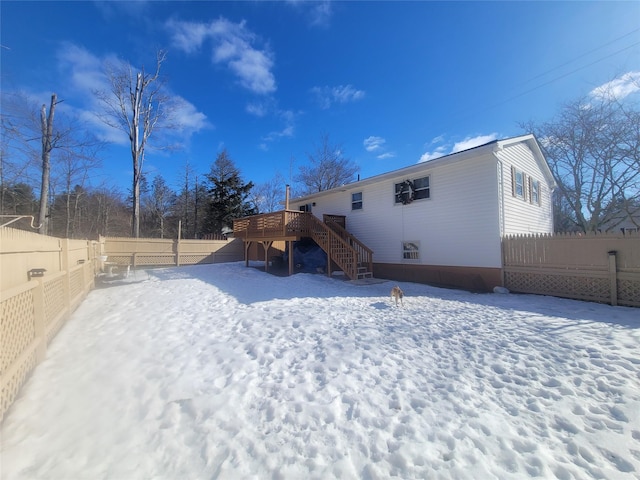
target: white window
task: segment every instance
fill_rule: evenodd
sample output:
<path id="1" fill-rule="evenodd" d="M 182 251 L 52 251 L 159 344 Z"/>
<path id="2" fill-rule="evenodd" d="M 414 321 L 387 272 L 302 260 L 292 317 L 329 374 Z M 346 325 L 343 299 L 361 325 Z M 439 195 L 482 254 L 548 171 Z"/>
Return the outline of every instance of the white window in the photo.
<path id="1" fill-rule="evenodd" d="M 430 180 L 429 176 L 424 177 L 412 180 L 407 180 L 394 184 L 394 193 L 395 203 L 408 204 L 415 200 L 422 199 L 426 199 L 430 198 Z"/>
<path id="2" fill-rule="evenodd" d="M 513 192 L 513 196 L 524 199 L 525 197 L 525 179 L 524 181 L 525 173 L 513 167 L 512 170 L 512 174 L 513 186 L 512 184 Z"/>
<path id="3" fill-rule="evenodd" d="M 420 256 L 419 257 L 420 247 L 420 241 L 402 241 L 403 259 L 406 260 L 419 260 Z"/>
<path id="4" fill-rule="evenodd" d="M 363 208 L 363 199 L 362 192 L 358 192 L 356 193 L 352 193 L 351 198 L 352 210 L 358 210 Z"/>
<path id="5" fill-rule="evenodd" d="M 529 181 L 530 201 L 533 205 L 534 204 L 540 205 L 540 182 L 529 177 Z"/>
<path id="6" fill-rule="evenodd" d="M 414 199 L 426 199 L 430 198 L 430 184 L 429 180 L 430 180 L 429 176 L 413 180 L 415 190 L 414 195 Z"/>

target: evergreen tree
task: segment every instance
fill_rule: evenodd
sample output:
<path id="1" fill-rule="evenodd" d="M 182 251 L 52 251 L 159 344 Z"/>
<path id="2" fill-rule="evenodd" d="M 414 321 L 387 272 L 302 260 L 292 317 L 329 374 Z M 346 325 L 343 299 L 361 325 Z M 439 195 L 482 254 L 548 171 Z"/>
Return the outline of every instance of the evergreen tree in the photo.
<path id="1" fill-rule="evenodd" d="M 210 185 L 207 214 L 203 226 L 204 233 L 217 233 L 221 234 L 233 228 L 233 220 L 257 213 L 247 200 L 253 186 L 253 182 L 243 183 L 239 171 L 225 149 L 219 153 L 207 177 Z"/>

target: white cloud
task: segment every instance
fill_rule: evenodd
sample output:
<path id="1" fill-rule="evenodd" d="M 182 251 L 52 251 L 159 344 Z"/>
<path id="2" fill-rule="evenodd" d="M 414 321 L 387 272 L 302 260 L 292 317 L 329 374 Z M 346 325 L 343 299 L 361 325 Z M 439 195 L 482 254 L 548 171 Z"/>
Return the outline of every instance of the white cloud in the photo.
<path id="1" fill-rule="evenodd" d="M 293 125 L 287 125 L 281 130 L 277 131 L 273 131 L 264 136 L 262 139 L 264 142 L 260 144 L 260 148 L 264 150 L 268 149 L 267 143 L 270 143 L 286 137 L 288 138 L 293 137 L 295 129 Z"/>
<path id="2" fill-rule="evenodd" d="M 364 91 L 355 89 L 352 85 L 341 85 L 334 87 L 325 86 L 321 87 L 314 87 L 310 90 L 315 96 L 321 107 L 321 108 L 326 109 L 330 108 L 335 103 L 345 103 L 360 100 L 366 95 Z"/>
<path id="3" fill-rule="evenodd" d="M 246 112 L 252 115 L 259 117 L 263 117 L 267 114 L 268 110 L 268 109 L 264 104 L 258 103 L 248 103 L 245 108 Z"/>
<path id="4" fill-rule="evenodd" d="M 387 152 L 377 156 L 377 158 L 382 160 L 396 157 L 396 154 L 393 152 Z"/>
<path id="5" fill-rule="evenodd" d="M 172 103 L 172 114 L 177 129 L 181 132 L 196 132 L 206 128 L 210 127 L 207 117 L 201 112 L 199 112 L 195 106 L 182 97 L 174 94 L 175 95 L 171 95 Z"/>
<path id="6" fill-rule="evenodd" d="M 63 43 L 61 47 L 57 52 L 58 66 L 66 73 L 73 90 L 79 90 L 85 93 L 90 93 L 96 90 L 106 90 L 108 87 L 108 82 L 104 72 L 104 60 L 94 55 L 84 48 L 71 43 Z"/>
<path id="7" fill-rule="evenodd" d="M 192 53 L 200 49 L 204 41 L 210 34 L 207 25 L 203 24 L 191 24 L 188 28 L 185 22 L 178 22 L 171 20 L 166 23 L 168 28 L 172 33 L 172 40 L 174 45 L 187 53 Z"/>
<path id="8" fill-rule="evenodd" d="M 324 0 L 311 2 L 307 0 L 288 0 L 285 2 L 302 10 L 305 14 L 309 16 L 309 22 L 312 26 L 323 27 L 329 26 L 330 20 L 333 12 L 331 0 Z"/>
<path id="9" fill-rule="evenodd" d="M 481 135 L 473 137 L 466 137 L 463 141 L 455 143 L 450 153 L 455 153 L 482 145 L 490 142 L 496 140 L 498 136 L 496 133 L 494 133 L 487 135 Z"/>
<path id="10" fill-rule="evenodd" d="M 438 147 L 437 149 L 431 152 L 427 152 L 422 155 L 419 160 L 418 163 L 420 163 L 441 157 L 447 154 L 444 148 L 445 147 Z"/>
<path id="11" fill-rule="evenodd" d="M 187 53 L 192 53 L 200 49 L 207 38 L 212 41 L 212 62 L 218 64 L 225 64 L 236 76 L 243 87 L 257 94 L 268 94 L 277 90 L 276 83 L 272 70 L 274 64 L 272 54 L 266 46 L 261 49 L 253 46 L 257 41 L 257 36 L 247 28 L 245 22 L 234 23 L 224 18 L 220 18 L 209 23 L 187 22 L 171 20 L 166 23 L 173 45 Z"/>
<path id="12" fill-rule="evenodd" d="M 640 71 L 628 72 L 620 77 L 597 87 L 590 92 L 591 96 L 598 98 L 615 100 L 616 99 L 620 100 L 640 90 Z"/>
<path id="13" fill-rule="evenodd" d="M 315 26 L 320 26 L 327 27 L 332 15 L 332 6 L 330 0 L 325 0 L 323 1 L 311 3 L 312 5 L 311 16 L 312 14 L 311 24 Z"/>
<path id="14" fill-rule="evenodd" d="M 384 138 L 375 136 L 370 136 L 363 141 L 364 149 L 370 152 L 373 152 L 382 148 L 385 143 L 386 142 Z"/>
<path id="15" fill-rule="evenodd" d="M 364 98 L 364 92 L 361 90 L 356 90 L 353 86 L 349 85 L 345 86 L 341 85 L 333 88 L 332 91 L 333 98 L 340 103 L 345 103 L 351 101 L 355 101 Z"/>
<path id="16" fill-rule="evenodd" d="M 294 136 L 295 132 L 295 127 L 296 113 L 290 110 L 278 111 L 278 116 L 282 119 L 284 123 L 284 127 L 280 130 L 270 132 L 261 139 L 264 141 L 260 147 L 264 150 L 268 149 L 267 148 L 267 144 L 265 142 L 273 142 L 278 140 L 282 138 L 289 138 Z"/>
<path id="17" fill-rule="evenodd" d="M 418 163 L 420 163 L 438 158 L 447 155 L 470 149 L 488 143 L 497 139 L 499 135 L 496 133 L 492 133 L 487 135 L 480 135 L 472 137 L 468 137 L 461 141 L 455 142 L 451 148 L 447 145 L 443 145 L 437 146 L 434 150 L 426 152 L 419 159 Z M 444 135 L 440 135 L 432 140 L 429 144 L 430 145 L 446 141 Z"/>

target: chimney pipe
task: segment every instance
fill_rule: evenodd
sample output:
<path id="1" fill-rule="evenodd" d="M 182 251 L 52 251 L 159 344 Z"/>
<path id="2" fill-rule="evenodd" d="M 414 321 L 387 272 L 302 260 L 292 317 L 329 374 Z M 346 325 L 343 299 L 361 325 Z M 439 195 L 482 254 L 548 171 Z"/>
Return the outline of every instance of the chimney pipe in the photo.
<path id="1" fill-rule="evenodd" d="M 286 187 L 285 200 L 285 210 L 289 210 L 289 203 L 290 191 L 290 187 L 287 183 Z"/>

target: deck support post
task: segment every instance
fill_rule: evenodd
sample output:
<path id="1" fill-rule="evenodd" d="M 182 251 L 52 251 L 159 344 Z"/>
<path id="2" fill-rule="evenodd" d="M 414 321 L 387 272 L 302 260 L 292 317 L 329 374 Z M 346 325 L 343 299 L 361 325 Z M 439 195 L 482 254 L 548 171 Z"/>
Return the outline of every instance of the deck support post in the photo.
<path id="1" fill-rule="evenodd" d="M 268 261 L 269 263 L 268 253 L 269 249 L 273 243 L 273 241 L 263 241 L 261 242 L 262 244 L 264 249 L 265 261 L 265 272 L 269 271 L 268 270 Z"/>
<path id="2" fill-rule="evenodd" d="M 294 271 L 294 259 L 293 250 L 294 242 L 292 241 L 288 241 L 288 249 L 289 253 L 288 258 L 288 265 L 289 275 L 293 275 Z"/>
<path id="3" fill-rule="evenodd" d="M 249 249 L 251 245 L 252 241 L 245 241 L 244 244 L 244 249 L 245 263 L 245 267 L 248 267 L 249 265 Z"/>

